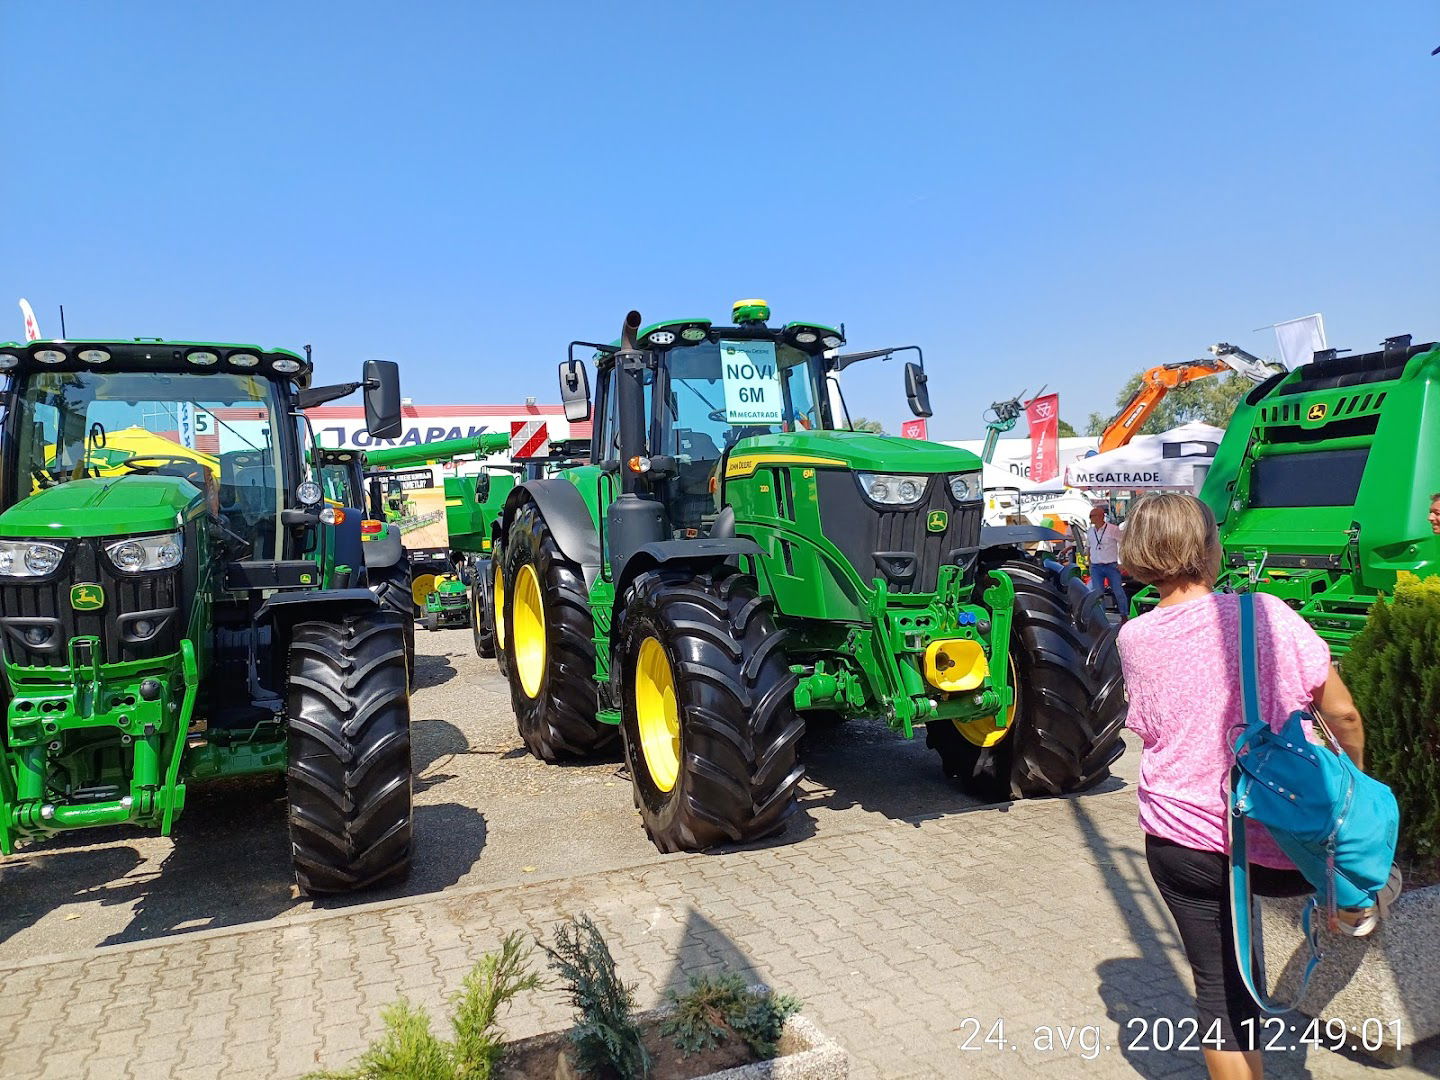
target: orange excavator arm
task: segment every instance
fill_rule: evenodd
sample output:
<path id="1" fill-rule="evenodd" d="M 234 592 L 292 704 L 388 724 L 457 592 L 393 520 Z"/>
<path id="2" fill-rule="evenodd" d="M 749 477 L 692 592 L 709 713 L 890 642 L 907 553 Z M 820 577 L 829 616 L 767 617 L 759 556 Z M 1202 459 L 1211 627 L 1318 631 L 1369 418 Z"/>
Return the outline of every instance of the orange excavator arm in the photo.
<path id="1" fill-rule="evenodd" d="M 1231 366 L 1218 359 L 1212 360 L 1199 359 L 1191 361 L 1153 367 L 1143 374 L 1141 388 L 1107 426 L 1101 436 L 1098 449 L 1102 453 L 1126 445 L 1140 429 L 1169 391 L 1197 380 L 1231 370 Z"/>

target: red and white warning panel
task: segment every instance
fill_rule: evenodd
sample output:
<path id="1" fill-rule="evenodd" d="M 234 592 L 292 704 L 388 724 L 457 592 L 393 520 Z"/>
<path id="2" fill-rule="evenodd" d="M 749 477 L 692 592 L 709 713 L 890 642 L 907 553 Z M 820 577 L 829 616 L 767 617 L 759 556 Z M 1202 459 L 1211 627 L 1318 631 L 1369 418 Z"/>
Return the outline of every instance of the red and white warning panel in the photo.
<path id="1" fill-rule="evenodd" d="M 511 421 L 510 458 L 516 459 L 547 457 L 550 449 L 547 423 L 541 420 Z"/>

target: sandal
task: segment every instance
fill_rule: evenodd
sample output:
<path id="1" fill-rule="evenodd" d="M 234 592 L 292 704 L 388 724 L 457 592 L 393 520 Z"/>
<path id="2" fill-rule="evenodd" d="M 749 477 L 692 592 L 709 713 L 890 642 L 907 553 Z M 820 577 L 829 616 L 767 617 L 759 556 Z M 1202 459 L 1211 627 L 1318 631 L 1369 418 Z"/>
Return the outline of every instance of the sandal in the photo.
<path id="1" fill-rule="evenodd" d="M 1360 908 L 1339 908 L 1336 913 L 1337 917 L 1335 928 L 1344 934 L 1354 937 L 1364 937 L 1370 935 L 1378 925 L 1381 919 L 1388 916 L 1390 906 L 1400 894 L 1403 884 L 1403 878 L 1399 866 L 1392 866 L 1388 880 L 1377 897 L 1377 905 Z"/>

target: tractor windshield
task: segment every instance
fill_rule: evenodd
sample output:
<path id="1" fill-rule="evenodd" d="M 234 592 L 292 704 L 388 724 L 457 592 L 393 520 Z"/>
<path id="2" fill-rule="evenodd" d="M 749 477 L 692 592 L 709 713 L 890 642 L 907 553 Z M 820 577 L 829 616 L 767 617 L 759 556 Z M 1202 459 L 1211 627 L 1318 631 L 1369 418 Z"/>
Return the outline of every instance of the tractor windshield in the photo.
<path id="1" fill-rule="evenodd" d="M 682 464 L 718 461 L 723 451 L 743 437 L 818 428 L 822 426 L 816 366 L 807 355 L 790 346 L 766 340 L 720 341 L 669 350 L 665 362 L 668 375 L 667 406 L 658 418 L 658 443 L 653 452 L 675 456 Z"/>
<path id="2" fill-rule="evenodd" d="M 280 514 L 288 481 L 277 470 L 280 407 L 269 379 L 218 371 L 214 374 L 98 371 L 40 372 L 25 376 L 17 392 L 11 426 L 14 481 L 7 485 L 10 501 L 77 479 L 145 474 L 186 478 L 207 496 L 212 513 L 252 546 L 252 558 L 275 558 L 280 550 Z"/>

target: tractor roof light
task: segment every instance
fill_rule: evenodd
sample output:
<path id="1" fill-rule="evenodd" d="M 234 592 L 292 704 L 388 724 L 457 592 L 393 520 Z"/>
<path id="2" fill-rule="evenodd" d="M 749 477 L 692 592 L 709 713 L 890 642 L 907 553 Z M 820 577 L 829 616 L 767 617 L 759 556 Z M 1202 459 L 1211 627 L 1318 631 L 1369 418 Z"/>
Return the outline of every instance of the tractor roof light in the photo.
<path id="1" fill-rule="evenodd" d="M 259 358 L 252 353 L 242 352 L 231 353 L 227 358 L 227 363 L 232 366 L 237 368 L 248 369 L 258 366 L 259 362 Z"/>
<path id="2" fill-rule="evenodd" d="M 647 343 L 652 346 L 670 346 L 676 341 L 676 335 L 674 331 L 666 329 L 654 330 L 646 336 Z"/>
<path id="3" fill-rule="evenodd" d="M 681 338 L 687 342 L 696 343 L 703 341 L 708 337 L 709 329 L 709 323 L 691 325 L 680 331 Z"/>
<path id="4" fill-rule="evenodd" d="M 0 353 L 0 370 L 8 370 L 16 367 L 19 363 L 19 357 L 12 353 Z"/>
<path id="5" fill-rule="evenodd" d="M 65 362 L 68 358 L 65 352 L 57 349 L 44 349 L 35 351 L 32 355 L 37 362 L 44 364 L 60 364 Z"/>
<path id="6" fill-rule="evenodd" d="M 786 340 L 808 350 L 814 349 L 818 343 L 829 349 L 837 348 L 844 343 L 844 336 L 834 328 L 818 324 L 809 324 L 793 322 L 786 325 L 783 332 Z"/>
<path id="7" fill-rule="evenodd" d="M 764 323 L 770 318 L 771 312 L 769 305 L 765 300 L 757 298 L 736 301 L 732 306 L 732 317 L 737 325 L 749 323 Z"/>
<path id="8" fill-rule="evenodd" d="M 207 367 L 216 365 L 219 361 L 219 357 L 217 353 L 207 350 L 195 350 L 186 354 L 186 361 L 197 366 Z"/>
<path id="9" fill-rule="evenodd" d="M 284 374 L 292 374 L 300 371 L 302 365 L 298 360 L 285 357 L 281 357 L 274 360 L 271 365 L 274 371 Z"/>
<path id="10" fill-rule="evenodd" d="M 85 349 L 79 351 L 77 355 L 80 360 L 88 364 L 103 364 L 111 360 L 111 354 L 108 350 L 102 349 Z"/>

